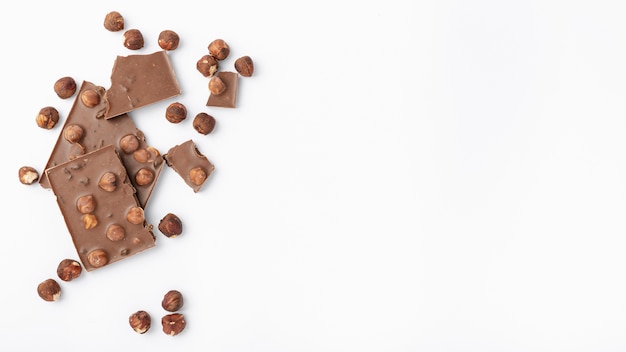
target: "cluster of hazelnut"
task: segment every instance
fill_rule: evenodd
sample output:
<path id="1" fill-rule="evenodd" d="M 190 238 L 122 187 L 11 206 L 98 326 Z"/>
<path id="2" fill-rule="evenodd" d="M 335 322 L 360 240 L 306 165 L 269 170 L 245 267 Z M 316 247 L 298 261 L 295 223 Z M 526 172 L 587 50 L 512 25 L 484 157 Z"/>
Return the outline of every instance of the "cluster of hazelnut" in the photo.
<path id="1" fill-rule="evenodd" d="M 145 43 L 144 37 L 141 31 L 134 28 L 126 30 L 123 34 L 123 46 L 130 50 L 138 50 L 144 47 Z M 167 50 L 169 51 L 174 50 L 178 47 L 180 39 L 179 35 L 174 30 L 164 30 L 160 32 L 158 39 L 158 44 L 163 50 Z M 123 16 L 117 11 L 111 11 L 105 16 L 104 27 L 111 32 L 118 32 L 125 29 L 125 21 Z"/>
<path id="2" fill-rule="evenodd" d="M 166 335 L 175 336 L 181 333 L 186 328 L 186 321 L 183 313 L 178 312 L 183 306 L 183 297 L 180 291 L 176 290 L 169 290 L 164 296 L 161 303 L 162 308 L 169 313 L 162 316 L 161 320 L 162 330 Z M 129 316 L 128 320 L 131 327 L 134 331 L 140 334 L 144 334 L 151 328 L 152 322 L 151 314 L 144 310 L 138 310 Z"/>
<path id="3" fill-rule="evenodd" d="M 56 272 L 59 279 L 65 282 L 69 282 L 79 277 L 82 272 L 82 265 L 76 260 L 68 258 L 61 260 L 57 267 L 57 271 Z M 44 301 L 53 302 L 59 300 L 61 296 L 61 287 L 58 281 L 52 278 L 48 278 L 37 285 L 37 293 Z"/>

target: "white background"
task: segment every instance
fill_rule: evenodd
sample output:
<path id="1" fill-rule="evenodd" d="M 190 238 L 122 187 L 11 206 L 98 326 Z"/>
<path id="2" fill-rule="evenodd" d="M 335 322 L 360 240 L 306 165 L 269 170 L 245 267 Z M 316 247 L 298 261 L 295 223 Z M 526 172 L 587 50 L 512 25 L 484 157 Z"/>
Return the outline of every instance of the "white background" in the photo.
<path id="1" fill-rule="evenodd" d="M 0 321 L 0 350 L 29 351 L 62 347 L 69 351 L 434 351 L 622 351 L 626 349 L 626 31 L 624 1 L 324 1 L 239 1 L 197 2 L 69 1 L 3 2 L 2 7 L 2 145 L 4 164 L 0 182 L 4 208 L 0 253 L 2 317 Z M 61 128 L 46 131 L 35 126 L 35 115 L 42 106 L 53 105 L 61 112 L 62 124 L 73 100 L 58 99 L 51 88 L 56 79 L 67 75 L 108 87 L 114 56 L 157 51 L 158 32 L 172 28 L 181 36 L 181 46 L 170 55 L 184 94 L 130 114 L 151 144 L 162 151 L 191 138 L 217 167 L 205 189 L 195 195 L 171 169 L 165 169 L 146 211 L 153 225 L 167 212 L 177 213 L 184 222 L 184 234 L 172 240 L 155 231 L 158 247 L 62 284 L 62 300 L 50 304 L 37 297 L 36 284 L 55 275 L 59 260 L 77 256 L 51 191 L 18 183 L 17 168 L 28 164 L 42 171 Z M 206 108 L 208 80 L 196 71 L 195 64 L 214 38 L 226 39 L 232 51 L 222 68 L 231 70 L 235 57 L 250 55 L 256 63 L 255 76 L 241 79 L 237 109 Z M 171 288 L 184 293 L 187 330 L 173 338 L 160 332 L 161 298 Z M 216 130 L 206 137 L 193 131 L 190 117 L 178 126 L 165 121 L 164 108 L 175 100 L 185 103 L 191 116 L 204 110 L 217 118 Z M 122 32 L 110 33 L 101 26 L 106 12 L 121 11 L 128 27 L 142 30 L 147 45 L 137 53 L 122 47 Z M 153 328 L 144 335 L 135 334 L 128 325 L 128 316 L 140 308 L 153 315 Z"/>

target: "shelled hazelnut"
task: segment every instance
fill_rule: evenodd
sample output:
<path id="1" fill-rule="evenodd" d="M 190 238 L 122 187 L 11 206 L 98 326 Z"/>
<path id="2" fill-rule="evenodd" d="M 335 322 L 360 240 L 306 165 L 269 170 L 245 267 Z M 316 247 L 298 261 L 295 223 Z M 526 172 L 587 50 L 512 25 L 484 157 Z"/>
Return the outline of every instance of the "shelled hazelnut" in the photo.
<path id="1" fill-rule="evenodd" d="M 215 95 L 219 95 L 225 91 L 226 90 L 226 86 L 222 79 L 217 76 L 213 76 L 210 80 L 208 84 L 208 87 L 211 94 Z"/>
<path id="2" fill-rule="evenodd" d="M 245 77 L 249 77 L 253 75 L 254 71 L 254 65 L 252 59 L 248 56 L 242 56 L 235 61 L 234 66 L 236 70 L 241 76 Z"/>
<path id="3" fill-rule="evenodd" d="M 168 213 L 161 219 L 158 225 L 158 229 L 167 237 L 174 238 L 180 235 L 183 231 L 183 227 L 181 219 L 176 215 L 172 213 Z"/>
<path id="4" fill-rule="evenodd" d="M 129 316 L 129 324 L 134 331 L 140 334 L 144 334 L 150 329 L 151 325 L 151 317 L 149 313 L 143 310 L 139 310 Z"/>
<path id="5" fill-rule="evenodd" d="M 158 41 L 158 45 L 164 50 L 170 51 L 174 50 L 178 47 L 180 39 L 179 35 L 175 32 L 171 30 L 164 30 L 159 34 Z"/>
<path id="6" fill-rule="evenodd" d="M 173 312 L 177 311 L 181 309 L 184 303 L 182 293 L 177 290 L 169 290 L 164 296 L 161 304 L 164 310 L 169 312 Z"/>
<path id="7" fill-rule="evenodd" d="M 67 282 L 71 281 L 76 278 L 80 276 L 82 272 L 82 268 L 81 264 L 77 261 L 72 259 L 64 259 L 57 265 L 57 274 L 60 279 Z"/>
<path id="8" fill-rule="evenodd" d="M 60 298 L 61 292 L 61 288 L 57 281 L 50 278 L 43 281 L 38 285 L 37 290 L 38 295 L 44 300 L 50 302 L 56 301 Z"/>
<path id="9" fill-rule="evenodd" d="M 54 84 L 54 90 L 58 97 L 62 99 L 66 99 L 70 97 L 75 93 L 77 89 L 77 85 L 75 81 L 72 77 L 67 76 L 58 79 Z"/>
<path id="10" fill-rule="evenodd" d="M 228 44 L 222 39 L 215 39 L 215 40 L 211 42 L 208 46 L 209 53 L 218 60 L 223 60 L 227 58 L 230 53 L 230 49 Z"/>
<path id="11" fill-rule="evenodd" d="M 124 24 L 125 24 L 123 16 L 118 12 L 116 11 L 112 11 L 108 13 L 107 13 L 104 20 L 104 25 L 105 29 L 110 30 L 108 31 L 115 32 L 120 31 L 124 29 Z"/>
<path id="12" fill-rule="evenodd" d="M 59 113 L 57 109 L 51 106 L 47 106 L 40 109 L 36 117 L 36 121 L 37 125 L 41 128 L 50 130 L 58 123 L 59 119 Z"/>
<path id="13" fill-rule="evenodd" d="M 218 71 L 219 67 L 219 63 L 217 59 L 211 55 L 204 55 L 197 61 L 196 66 L 197 70 L 205 77 L 212 77 Z"/>
<path id="14" fill-rule="evenodd" d="M 136 29 L 129 29 L 124 33 L 123 38 L 123 44 L 127 49 L 132 50 L 138 50 L 144 47 L 144 39 L 143 35 L 140 30 Z"/>
<path id="15" fill-rule="evenodd" d="M 173 314 L 168 314 L 162 317 L 162 329 L 164 333 L 171 336 L 175 336 L 181 333 L 186 327 L 186 323 L 184 315 L 180 313 L 171 313 Z"/>
<path id="16" fill-rule="evenodd" d="M 168 121 L 175 124 L 179 123 L 186 119 L 187 114 L 187 110 L 184 104 L 177 102 L 172 102 L 166 109 L 165 116 Z"/>
<path id="17" fill-rule="evenodd" d="M 214 117 L 206 113 L 202 112 L 196 115 L 193 121 L 192 125 L 195 130 L 201 134 L 206 135 L 212 132 L 215 126 L 216 122 Z"/>
<path id="18" fill-rule="evenodd" d="M 39 180 L 39 175 L 38 171 L 34 168 L 29 166 L 24 166 L 19 168 L 18 175 L 19 179 L 21 183 L 26 185 L 30 185 L 34 183 Z"/>

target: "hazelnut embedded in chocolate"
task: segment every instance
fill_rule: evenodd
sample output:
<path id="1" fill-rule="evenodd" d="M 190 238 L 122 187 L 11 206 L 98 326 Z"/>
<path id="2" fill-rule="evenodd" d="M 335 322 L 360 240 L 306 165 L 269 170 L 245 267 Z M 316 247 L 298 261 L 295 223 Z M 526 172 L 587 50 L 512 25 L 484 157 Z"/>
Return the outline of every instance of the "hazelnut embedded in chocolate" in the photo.
<path id="1" fill-rule="evenodd" d="M 80 141 L 83 137 L 84 136 L 84 132 L 83 128 L 78 125 L 72 124 L 66 127 L 64 131 L 64 139 L 70 143 L 76 143 Z"/>
<path id="2" fill-rule="evenodd" d="M 87 257 L 89 264 L 93 266 L 94 268 L 98 268 L 103 266 L 107 264 L 109 259 L 107 254 L 104 250 L 100 249 L 96 249 L 88 253 Z"/>
<path id="3" fill-rule="evenodd" d="M 81 93 L 81 100 L 83 104 L 87 107 L 91 108 L 94 107 L 100 103 L 100 96 L 98 92 L 94 89 L 87 89 Z"/>

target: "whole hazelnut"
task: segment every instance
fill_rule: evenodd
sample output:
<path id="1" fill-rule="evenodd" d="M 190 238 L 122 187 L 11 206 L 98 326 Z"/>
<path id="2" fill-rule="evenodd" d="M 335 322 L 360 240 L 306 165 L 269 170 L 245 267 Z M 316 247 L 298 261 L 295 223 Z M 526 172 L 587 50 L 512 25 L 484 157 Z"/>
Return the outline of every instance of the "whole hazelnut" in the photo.
<path id="1" fill-rule="evenodd" d="M 57 109 L 50 106 L 48 106 L 41 109 L 38 113 L 36 118 L 36 122 L 39 127 L 45 129 L 51 129 L 58 123 L 59 119 L 59 113 Z"/>
<path id="2" fill-rule="evenodd" d="M 132 329 L 139 334 L 143 334 L 149 330 L 151 326 L 151 316 L 147 312 L 143 310 L 139 310 L 129 316 L 129 323 Z"/>
<path id="3" fill-rule="evenodd" d="M 183 314 L 179 313 L 174 313 L 163 316 L 161 321 L 162 325 L 162 330 L 166 335 L 175 336 L 179 334 L 184 330 L 186 326 L 186 322 Z"/>
<path id="4" fill-rule="evenodd" d="M 118 12 L 116 11 L 112 11 L 108 13 L 107 13 L 104 20 L 104 25 L 105 29 L 110 30 L 108 31 L 115 32 L 120 31 L 124 29 L 124 19 L 122 15 Z"/>
<path id="5" fill-rule="evenodd" d="M 111 224 L 107 229 L 105 234 L 108 239 L 115 242 L 115 241 L 119 241 L 125 238 L 125 228 L 118 224 Z"/>
<path id="6" fill-rule="evenodd" d="M 135 180 L 136 184 L 140 186 L 144 186 L 148 185 L 152 183 L 154 179 L 154 172 L 146 168 L 140 168 L 142 169 L 138 170 L 135 176 Z"/>
<path id="7" fill-rule="evenodd" d="M 184 302 L 182 294 L 177 290 L 169 290 L 164 296 L 161 304 L 164 309 L 169 312 L 173 312 L 177 311 L 182 308 Z"/>
<path id="8" fill-rule="evenodd" d="M 124 33 L 123 38 L 123 44 L 127 49 L 134 50 L 138 50 L 144 47 L 144 40 L 143 35 L 140 30 L 136 29 L 129 29 Z"/>
<path id="9" fill-rule="evenodd" d="M 196 66 L 197 70 L 205 77 L 211 77 L 217 72 L 219 68 L 219 64 L 216 58 L 210 55 L 204 55 L 197 61 Z"/>
<path id="10" fill-rule="evenodd" d="M 147 163 L 150 158 L 150 154 L 147 149 L 143 149 L 143 148 L 135 151 L 133 154 L 134 159 L 140 163 Z"/>
<path id="11" fill-rule="evenodd" d="M 78 125 L 73 124 L 66 127 L 64 133 L 64 139 L 70 143 L 76 143 L 80 141 L 83 137 L 84 136 L 84 132 L 83 128 Z"/>
<path id="12" fill-rule="evenodd" d="M 93 195 L 86 195 L 78 198 L 77 203 L 76 201 L 76 206 L 79 212 L 83 214 L 88 214 L 92 213 L 95 209 L 96 205 L 95 199 Z"/>
<path id="13" fill-rule="evenodd" d="M 227 58 L 230 53 L 230 49 L 228 44 L 222 39 L 216 39 L 210 43 L 208 47 L 209 53 L 218 60 L 223 60 Z"/>
<path id="14" fill-rule="evenodd" d="M 205 170 L 201 167 L 195 167 L 189 170 L 189 178 L 192 183 L 198 186 L 202 185 L 206 180 L 207 178 L 207 174 Z"/>
<path id="15" fill-rule="evenodd" d="M 51 302 L 56 301 L 60 298 L 61 292 L 61 288 L 57 281 L 53 279 L 49 278 L 40 283 L 37 288 L 37 293 L 43 300 Z"/>
<path id="16" fill-rule="evenodd" d="M 158 229 L 168 238 L 174 238 L 178 236 L 182 233 L 183 229 L 182 222 L 178 216 L 172 213 L 168 213 L 161 219 L 158 225 Z"/>
<path id="17" fill-rule="evenodd" d="M 117 180 L 116 175 L 112 172 L 105 172 L 101 177 L 99 181 L 98 182 L 98 187 L 105 191 L 110 192 L 114 192 L 117 187 Z"/>
<path id="18" fill-rule="evenodd" d="M 203 112 L 196 114 L 192 124 L 194 129 L 201 134 L 206 135 L 212 132 L 215 126 L 216 122 L 214 117 Z"/>
<path id="19" fill-rule="evenodd" d="M 174 102 L 169 105 L 166 109 L 165 116 L 168 121 L 176 124 L 181 122 L 186 119 L 187 113 L 186 107 L 182 103 L 178 102 Z"/>
<path id="20" fill-rule="evenodd" d="M 132 224 L 138 225 L 143 223 L 145 219 L 144 212 L 142 208 L 138 206 L 134 206 L 129 209 L 126 215 L 126 220 Z"/>
<path id="21" fill-rule="evenodd" d="M 119 144 L 120 148 L 124 153 L 129 154 L 135 152 L 138 148 L 140 143 L 138 138 L 133 134 L 128 134 L 120 139 Z"/>
<path id="22" fill-rule="evenodd" d="M 252 59 L 248 56 L 242 56 L 235 61 L 234 66 L 236 70 L 241 76 L 248 77 L 252 76 L 254 72 L 254 65 Z"/>
<path id="23" fill-rule="evenodd" d="M 67 76 L 58 79 L 54 84 L 54 90 L 58 97 L 62 99 L 66 99 L 70 97 L 75 93 L 77 89 L 77 85 L 75 81 L 72 77 Z"/>
<path id="24" fill-rule="evenodd" d="M 210 80 L 208 84 L 208 87 L 211 94 L 215 95 L 219 95 L 223 93 L 226 89 L 226 85 L 225 84 L 221 78 L 217 76 L 213 76 Z"/>
<path id="25" fill-rule="evenodd" d="M 104 250 L 100 249 L 96 249 L 88 253 L 87 259 L 90 265 L 91 265 L 96 268 L 102 267 L 103 266 L 107 264 L 109 259 L 107 254 Z"/>
<path id="26" fill-rule="evenodd" d="M 71 281 L 76 278 L 80 276 L 82 272 L 82 268 L 81 264 L 77 261 L 72 259 L 63 259 L 58 265 L 57 270 L 57 274 L 60 279 L 67 282 Z"/>
<path id="27" fill-rule="evenodd" d="M 174 50 L 178 47 L 180 39 L 179 35 L 175 32 L 171 30 L 163 30 L 159 35 L 158 40 L 158 44 L 163 50 L 167 50 L 169 51 Z"/>
<path id="28" fill-rule="evenodd" d="M 22 166 L 24 167 L 20 167 L 18 174 L 21 183 L 26 185 L 30 185 L 37 181 L 39 179 L 39 175 L 38 171 L 34 168 L 29 166 Z"/>
<path id="29" fill-rule="evenodd" d="M 92 89 L 88 89 L 84 91 L 83 91 L 81 95 L 81 100 L 83 104 L 87 107 L 91 108 L 94 107 L 100 103 L 100 96 L 98 92 L 96 90 Z"/>

